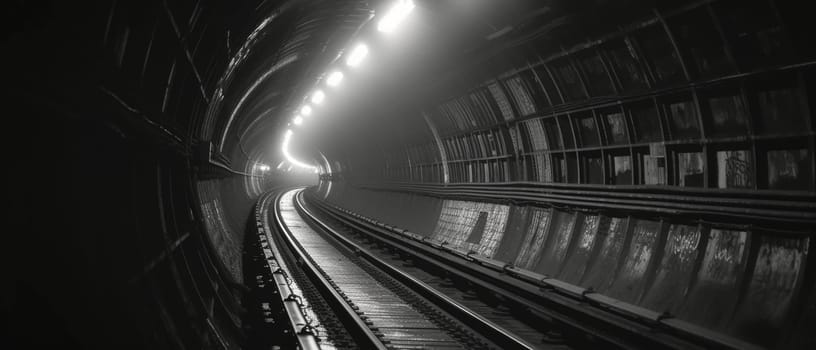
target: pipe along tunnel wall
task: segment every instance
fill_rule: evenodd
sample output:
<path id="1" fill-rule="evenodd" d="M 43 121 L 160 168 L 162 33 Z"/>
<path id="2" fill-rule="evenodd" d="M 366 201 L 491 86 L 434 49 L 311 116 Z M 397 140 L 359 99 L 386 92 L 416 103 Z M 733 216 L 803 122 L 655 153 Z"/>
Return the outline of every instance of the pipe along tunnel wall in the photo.
<path id="1" fill-rule="evenodd" d="M 320 197 L 337 206 L 429 238 L 434 241 L 548 276 L 660 313 L 666 312 L 681 320 L 765 346 L 783 343 L 789 346 L 802 346 L 815 341 L 812 332 L 816 310 L 813 292 L 806 296 L 805 269 L 814 259 L 808 256 L 810 241 L 808 236 L 770 230 L 754 230 L 669 218 L 607 215 L 603 212 L 584 211 L 560 208 L 439 198 L 420 194 L 361 189 L 335 181 L 331 186 L 324 182 L 316 191 Z"/>

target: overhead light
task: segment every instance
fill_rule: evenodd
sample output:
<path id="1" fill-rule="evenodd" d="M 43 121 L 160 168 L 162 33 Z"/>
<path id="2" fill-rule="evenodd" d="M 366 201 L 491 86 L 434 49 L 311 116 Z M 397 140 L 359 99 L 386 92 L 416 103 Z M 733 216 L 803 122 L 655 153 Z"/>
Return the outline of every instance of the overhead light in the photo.
<path id="1" fill-rule="evenodd" d="M 303 121 L 303 118 L 299 115 L 298 115 L 293 119 L 293 123 L 296 125 L 301 125 Z"/>
<path id="2" fill-rule="evenodd" d="M 281 161 L 277 166 L 276 168 L 279 169 L 283 168 L 282 167 L 285 163 L 285 161 Z"/>
<path id="3" fill-rule="evenodd" d="M 365 44 L 360 43 L 352 50 L 348 57 L 346 61 L 347 65 L 354 67 L 358 66 L 367 55 L 369 50 Z"/>
<path id="4" fill-rule="evenodd" d="M 325 97 L 325 95 L 322 90 L 317 90 L 312 94 L 311 101 L 316 104 L 320 104 L 324 101 Z"/>
<path id="5" fill-rule="evenodd" d="M 390 33 L 393 32 L 397 25 L 405 19 L 415 6 L 412 0 L 398 0 L 378 23 L 378 31 L 386 33 Z"/>
<path id="6" fill-rule="evenodd" d="M 343 78 L 343 73 L 339 71 L 333 71 L 327 78 L 327 84 L 330 86 L 334 87 L 339 85 Z"/>
<path id="7" fill-rule="evenodd" d="M 289 153 L 288 146 L 290 141 L 293 134 L 292 129 L 287 129 L 282 146 L 282 152 L 287 161 L 293 165 L 309 169 L 313 169 L 317 167 L 310 164 L 304 163 L 296 159 Z M 288 167 L 287 171 L 290 171 L 292 169 L 292 165 Z"/>
<path id="8" fill-rule="evenodd" d="M 307 105 L 306 105 L 302 107 L 300 113 L 303 116 L 307 116 L 311 115 L 312 111 L 311 107 Z"/>
<path id="9" fill-rule="evenodd" d="M 263 172 L 265 172 L 269 170 L 270 168 L 268 165 L 264 164 L 260 164 L 258 167 L 259 170 Z"/>

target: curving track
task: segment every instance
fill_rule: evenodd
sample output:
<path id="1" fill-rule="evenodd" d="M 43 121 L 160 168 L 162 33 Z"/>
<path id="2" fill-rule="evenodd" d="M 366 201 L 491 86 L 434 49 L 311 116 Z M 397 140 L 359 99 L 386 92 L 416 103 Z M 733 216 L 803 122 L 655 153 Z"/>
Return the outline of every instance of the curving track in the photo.
<path id="1" fill-rule="evenodd" d="M 301 312 L 309 319 L 307 332 L 314 334 L 320 348 L 344 348 L 351 347 L 388 349 L 423 348 L 446 349 L 537 348 L 490 321 L 471 312 L 466 308 L 417 279 L 402 273 L 362 247 L 332 231 L 304 205 L 298 189 L 276 196 L 273 207 L 268 205 L 275 227 L 266 227 L 268 240 L 276 249 L 269 253 L 284 263 L 275 265 L 287 275 L 290 292 L 297 295 Z M 352 339 L 352 344 L 342 341 L 348 334 Z M 303 324 L 292 324 L 299 334 L 298 327 L 304 328 Z M 314 289 L 319 293 L 304 293 Z"/>
<path id="2" fill-rule="evenodd" d="M 743 344 L 727 338 L 709 337 L 704 334 L 679 332 L 652 321 L 634 310 L 630 313 L 610 312 L 605 303 L 595 302 L 582 293 L 571 296 L 569 288 L 542 282 L 506 266 L 492 267 L 491 261 L 481 261 L 473 256 L 430 244 L 423 239 L 329 205 L 304 194 L 304 190 L 292 190 L 264 198 L 259 213 L 266 221 L 261 239 L 271 246 L 267 255 L 280 263 L 269 264 L 287 279 L 279 284 L 281 297 L 290 302 L 296 301 L 300 308 L 289 308 L 301 317 L 290 317 L 294 331 L 301 337 L 312 336 L 315 342 L 301 341 L 301 348 L 438 348 L 479 349 L 495 348 L 542 349 L 590 348 L 744 348 Z"/>

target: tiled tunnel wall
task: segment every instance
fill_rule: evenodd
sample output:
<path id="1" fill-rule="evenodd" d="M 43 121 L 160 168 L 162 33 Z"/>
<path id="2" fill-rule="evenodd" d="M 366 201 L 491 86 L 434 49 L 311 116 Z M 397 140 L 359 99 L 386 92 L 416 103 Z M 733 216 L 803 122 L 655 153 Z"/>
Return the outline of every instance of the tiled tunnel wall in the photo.
<path id="1" fill-rule="evenodd" d="M 509 52 L 471 69 L 447 97 L 428 103 L 424 110 L 429 126 L 435 130 L 435 140 L 427 137 L 407 141 L 407 146 L 390 149 L 381 173 L 387 181 L 437 183 L 487 183 L 520 182 L 617 186 L 646 185 L 675 190 L 686 188 L 735 191 L 749 190 L 814 192 L 814 108 L 810 105 L 816 89 L 812 52 L 794 39 L 784 14 L 785 3 L 769 1 L 713 1 L 657 10 L 637 21 L 620 25 L 620 31 L 591 39 L 575 39 L 564 33 L 551 34 L 553 38 L 529 43 L 530 52 Z"/>
<path id="2" fill-rule="evenodd" d="M 788 232 L 765 228 L 729 226 L 704 222 L 655 217 L 620 216 L 603 212 L 581 211 L 525 205 L 503 204 L 440 198 L 408 193 L 367 190 L 334 183 L 330 191 L 326 182 L 316 191 L 330 203 L 449 245 L 576 285 L 661 313 L 668 312 L 678 318 L 711 329 L 764 345 L 797 342 L 813 345 L 816 340 L 809 330 L 816 317 L 816 300 L 808 284 L 813 274 L 814 258 L 807 256 L 814 243 L 810 238 L 812 232 Z"/>
<path id="3" fill-rule="evenodd" d="M 380 180 L 347 178 L 356 188 L 334 181 L 327 199 L 336 205 L 453 246 L 574 284 L 661 313 L 665 311 L 682 320 L 766 346 L 786 347 L 816 347 L 816 339 L 809 330 L 816 328 L 816 259 L 807 257 L 814 246 L 813 213 L 816 130 L 813 103 L 816 84 L 812 46 L 796 31 L 795 6 L 784 2 L 723 0 L 682 4 L 663 3 L 642 16 L 614 25 L 617 29 L 588 34 L 568 24 L 516 50 L 496 50 L 502 53 L 469 61 L 421 111 L 428 128 L 424 134 L 399 138 L 404 143 L 385 148 Z M 624 209 L 640 199 L 638 211 Z M 754 210 L 762 215 L 737 215 Z M 320 185 L 325 196 L 330 185 Z"/>

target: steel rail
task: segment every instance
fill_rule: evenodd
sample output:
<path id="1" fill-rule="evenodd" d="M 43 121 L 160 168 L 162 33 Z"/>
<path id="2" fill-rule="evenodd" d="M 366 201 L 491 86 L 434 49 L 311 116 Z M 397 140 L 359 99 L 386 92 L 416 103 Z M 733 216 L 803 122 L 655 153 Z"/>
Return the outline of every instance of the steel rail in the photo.
<path id="1" fill-rule="evenodd" d="M 523 270 L 506 263 L 482 257 L 428 240 L 423 236 L 379 222 L 356 213 L 310 198 L 310 202 L 322 209 L 326 214 L 382 243 L 395 248 L 414 258 L 444 267 L 447 271 L 484 289 L 503 296 L 508 300 L 523 304 L 546 318 L 554 320 L 623 348 L 654 346 L 669 348 L 682 348 L 705 347 L 736 349 L 759 349 L 756 345 L 702 328 L 678 319 L 604 296 L 591 290 L 577 286 L 540 274 Z"/>
<path id="2" fill-rule="evenodd" d="M 303 190 L 297 196 L 296 207 L 301 214 L 306 217 L 324 231 L 329 234 L 339 242 L 355 252 L 359 256 L 371 263 L 411 289 L 461 321 L 484 336 L 488 337 L 495 343 L 505 349 L 535 349 L 535 347 L 502 327 L 475 313 L 463 305 L 438 291 L 427 284 L 408 274 L 374 255 L 367 249 L 345 237 L 316 215 L 313 211 L 306 207 L 303 197 Z"/>
<path id="3" fill-rule="evenodd" d="M 333 310 L 338 318 L 343 321 L 349 333 L 354 339 L 358 346 L 363 349 L 387 349 L 387 347 L 356 313 L 352 306 L 348 304 L 340 293 L 333 287 L 331 282 L 321 273 L 319 268 L 302 246 L 296 241 L 288 227 L 284 223 L 280 208 L 280 198 L 283 194 L 279 194 L 275 200 L 273 208 L 277 226 L 289 250 L 297 259 L 306 274 Z"/>
<path id="4" fill-rule="evenodd" d="M 317 339 L 310 326 L 299 302 L 301 298 L 291 290 L 287 266 L 278 259 L 282 256 L 280 251 L 272 239 L 272 228 L 268 220 L 268 209 L 270 200 L 277 200 L 282 192 L 276 194 L 268 193 L 261 198 L 256 206 L 255 217 L 257 230 L 261 248 L 270 270 L 273 278 L 272 284 L 277 288 L 279 297 L 288 317 L 289 325 L 296 337 L 300 350 L 315 350 L 320 349 Z"/>

